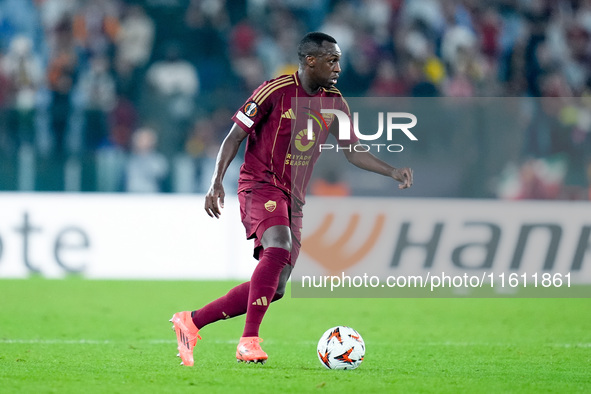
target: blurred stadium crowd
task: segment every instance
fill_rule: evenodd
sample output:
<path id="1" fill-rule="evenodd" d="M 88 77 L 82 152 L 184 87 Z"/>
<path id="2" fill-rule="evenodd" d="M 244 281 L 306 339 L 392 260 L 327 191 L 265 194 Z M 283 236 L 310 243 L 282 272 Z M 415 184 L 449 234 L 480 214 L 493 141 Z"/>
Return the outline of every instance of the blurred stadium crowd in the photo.
<path id="1" fill-rule="evenodd" d="M 218 146 L 231 125 L 230 116 L 262 81 L 297 69 L 296 45 L 305 31 L 320 30 L 335 36 L 343 52 L 342 73 L 338 86 L 345 96 L 424 97 L 551 97 L 550 105 L 535 104 L 518 135 L 509 135 L 513 148 L 494 156 L 495 165 L 473 166 L 479 159 L 479 150 L 471 145 L 454 144 L 452 156 L 445 145 L 418 152 L 417 162 L 457 159 L 448 174 L 461 178 L 454 190 L 418 189 L 417 193 L 424 196 L 589 199 L 591 168 L 591 0 L 338 0 L 0 0 L 0 190 L 172 192 L 206 192 Z M 378 188 L 371 193 L 388 194 Z"/>

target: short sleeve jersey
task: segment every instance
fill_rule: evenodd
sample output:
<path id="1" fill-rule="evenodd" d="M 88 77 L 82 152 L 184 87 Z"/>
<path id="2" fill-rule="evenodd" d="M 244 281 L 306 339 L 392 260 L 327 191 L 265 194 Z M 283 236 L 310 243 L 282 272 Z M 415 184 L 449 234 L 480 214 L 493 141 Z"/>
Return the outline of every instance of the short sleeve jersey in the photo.
<path id="1" fill-rule="evenodd" d="M 335 117 L 330 114 L 321 114 L 321 109 L 337 109 L 350 116 L 349 108 L 337 88 L 322 89 L 314 96 L 309 95 L 302 86 L 297 73 L 284 75 L 264 83 L 255 90 L 245 103 L 231 119 L 248 134 L 244 162 L 241 167 L 239 181 L 239 191 L 260 187 L 265 184 L 270 184 L 282 190 L 303 204 L 305 200 L 305 193 L 315 164 L 321 152 L 320 145 L 325 143 L 329 133 L 328 131 Z M 348 140 L 338 140 L 339 145 L 346 146 L 358 141 L 352 131 Z M 312 124 L 312 133 L 306 129 Z M 313 123 L 307 120 L 314 118 Z"/>

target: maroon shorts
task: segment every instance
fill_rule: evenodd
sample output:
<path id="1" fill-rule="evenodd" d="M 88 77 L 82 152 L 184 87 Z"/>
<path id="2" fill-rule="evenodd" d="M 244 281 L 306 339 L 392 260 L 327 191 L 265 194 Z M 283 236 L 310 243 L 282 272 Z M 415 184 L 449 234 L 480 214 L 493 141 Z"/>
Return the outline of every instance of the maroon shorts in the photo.
<path id="1" fill-rule="evenodd" d="M 255 246 L 253 255 L 257 260 L 262 249 L 262 245 L 260 241 L 264 232 L 270 227 L 278 225 L 284 225 L 290 227 L 292 238 L 291 265 L 295 265 L 301 246 L 301 241 L 302 221 L 303 217 L 301 209 L 295 208 L 292 203 L 290 197 L 280 189 L 270 185 L 257 188 L 244 190 L 238 193 L 242 222 L 246 231 L 247 239 L 254 239 Z"/>

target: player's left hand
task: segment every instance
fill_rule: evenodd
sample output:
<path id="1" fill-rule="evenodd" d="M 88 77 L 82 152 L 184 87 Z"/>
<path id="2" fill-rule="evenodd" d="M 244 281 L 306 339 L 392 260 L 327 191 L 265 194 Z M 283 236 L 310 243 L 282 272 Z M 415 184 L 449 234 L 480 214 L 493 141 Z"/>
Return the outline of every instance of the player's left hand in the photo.
<path id="1" fill-rule="evenodd" d="M 412 169 L 407 167 L 401 168 L 395 168 L 392 173 L 392 178 L 399 182 L 400 182 L 399 187 L 401 189 L 405 189 L 410 187 L 413 183 L 413 173 Z"/>

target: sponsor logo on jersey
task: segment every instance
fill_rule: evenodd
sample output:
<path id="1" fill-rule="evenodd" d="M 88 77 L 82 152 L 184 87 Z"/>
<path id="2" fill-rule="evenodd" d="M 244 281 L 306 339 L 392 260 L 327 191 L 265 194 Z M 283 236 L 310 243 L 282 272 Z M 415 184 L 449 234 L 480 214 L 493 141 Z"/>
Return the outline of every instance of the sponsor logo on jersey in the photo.
<path id="1" fill-rule="evenodd" d="M 295 146 L 299 151 L 303 152 L 307 151 L 312 148 L 314 144 L 316 139 L 316 134 L 312 131 L 308 132 L 308 129 L 302 129 L 296 136 L 294 142 Z"/>

